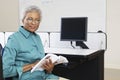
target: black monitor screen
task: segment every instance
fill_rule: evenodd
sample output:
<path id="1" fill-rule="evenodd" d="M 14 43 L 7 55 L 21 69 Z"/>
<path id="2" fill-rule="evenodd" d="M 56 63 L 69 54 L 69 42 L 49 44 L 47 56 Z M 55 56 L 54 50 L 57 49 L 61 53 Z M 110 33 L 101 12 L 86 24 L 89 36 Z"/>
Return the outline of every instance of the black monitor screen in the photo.
<path id="1" fill-rule="evenodd" d="M 61 40 L 64 41 L 86 41 L 87 39 L 87 17 L 67 17 L 69 18 L 64 17 L 66 18 L 61 18 Z"/>

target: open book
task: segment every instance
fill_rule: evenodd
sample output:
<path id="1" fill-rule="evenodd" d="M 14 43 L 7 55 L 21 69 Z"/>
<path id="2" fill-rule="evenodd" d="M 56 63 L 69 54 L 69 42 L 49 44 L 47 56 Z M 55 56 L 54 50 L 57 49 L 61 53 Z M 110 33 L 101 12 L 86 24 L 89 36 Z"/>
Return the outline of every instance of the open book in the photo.
<path id="1" fill-rule="evenodd" d="M 41 66 L 44 64 L 47 59 L 51 59 L 52 63 L 55 63 L 55 65 L 63 63 L 68 63 L 68 61 L 66 57 L 62 56 L 58 56 L 54 54 L 49 54 L 51 53 L 48 54 L 43 58 L 32 68 L 31 72 L 38 70 L 43 71 L 44 70 Z"/>

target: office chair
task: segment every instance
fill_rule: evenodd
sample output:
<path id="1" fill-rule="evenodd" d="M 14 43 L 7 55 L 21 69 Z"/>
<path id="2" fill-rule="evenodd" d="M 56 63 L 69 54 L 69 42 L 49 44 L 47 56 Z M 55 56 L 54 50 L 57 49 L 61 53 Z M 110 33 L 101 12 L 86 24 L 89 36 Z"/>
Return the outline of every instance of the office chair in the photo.
<path id="1" fill-rule="evenodd" d="M 3 79 L 3 75 L 2 62 L 2 54 L 1 56 L 2 52 L 2 45 L 0 43 L 0 80 L 5 80 Z"/>
<path id="2" fill-rule="evenodd" d="M 6 78 L 5 79 L 3 78 L 3 74 L 2 63 L 2 57 L 4 49 L 0 43 L 0 80 L 8 80 L 12 80 L 12 77 Z"/>
<path id="3" fill-rule="evenodd" d="M 2 57 L 0 55 L 0 80 L 5 80 L 3 79 L 3 75 L 2 64 Z"/>
<path id="4" fill-rule="evenodd" d="M 0 56 L 2 56 L 2 48 L 3 50 L 1 43 L 0 45 Z"/>

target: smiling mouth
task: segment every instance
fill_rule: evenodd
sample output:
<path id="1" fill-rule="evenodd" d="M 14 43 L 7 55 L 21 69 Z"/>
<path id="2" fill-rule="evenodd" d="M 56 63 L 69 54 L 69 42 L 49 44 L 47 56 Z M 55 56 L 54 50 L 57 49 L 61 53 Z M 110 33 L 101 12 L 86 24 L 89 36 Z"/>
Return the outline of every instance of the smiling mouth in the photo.
<path id="1" fill-rule="evenodd" d="M 37 27 L 34 26 L 30 26 L 31 29 L 35 29 Z"/>

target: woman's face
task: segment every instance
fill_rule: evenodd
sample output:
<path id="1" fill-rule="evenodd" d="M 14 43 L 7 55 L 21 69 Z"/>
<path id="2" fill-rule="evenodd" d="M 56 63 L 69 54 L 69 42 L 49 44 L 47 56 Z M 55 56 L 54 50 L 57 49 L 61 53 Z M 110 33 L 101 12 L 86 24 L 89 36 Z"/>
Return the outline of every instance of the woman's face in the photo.
<path id="1" fill-rule="evenodd" d="M 27 30 L 31 32 L 35 32 L 38 28 L 40 23 L 40 14 L 38 12 L 32 11 L 34 12 L 28 12 L 25 16 L 23 20 L 22 20 L 24 28 Z"/>

